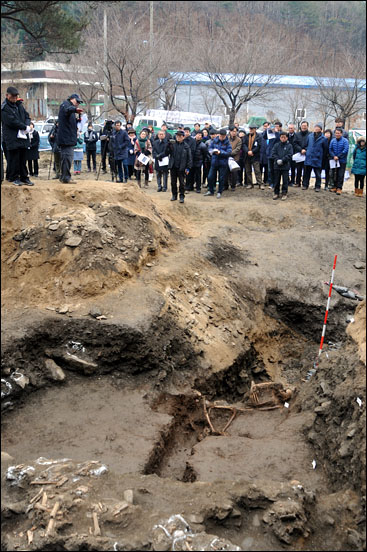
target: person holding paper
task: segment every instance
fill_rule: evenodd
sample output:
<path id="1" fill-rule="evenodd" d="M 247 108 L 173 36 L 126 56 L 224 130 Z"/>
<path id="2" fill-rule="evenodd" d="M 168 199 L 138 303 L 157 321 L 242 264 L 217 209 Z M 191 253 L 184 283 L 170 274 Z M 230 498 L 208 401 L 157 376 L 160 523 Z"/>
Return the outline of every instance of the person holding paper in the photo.
<path id="1" fill-rule="evenodd" d="M 17 89 L 13 86 L 9 86 L 6 93 L 6 97 L 1 107 L 2 130 L 3 134 L 2 139 L 6 146 L 7 154 L 7 166 L 8 181 L 17 186 L 26 185 L 33 186 L 33 182 L 29 180 L 26 163 L 27 157 L 27 149 L 30 145 L 28 134 L 30 130 L 30 118 L 28 113 L 23 106 L 23 100 L 19 99 L 19 94 Z"/>
<path id="2" fill-rule="evenodd" d="M 156 190 L 159 192 L 167 192 L 168 176 L 168 161 L 169 143 L 164 130 L 159 130 L 157 137 L 153 142 L 153 158 L 155 161 L 155 168 L 156 172 L 158 189 Z M 162 184 L 162 179 L 163 181 L 163 187 Z"/>
<path id="3" fill-rule="evenodd" d="M 214 139 L 209 147 L 209 154 L 211 154 L 211 165 L 208 177 L 208 186 L 209 190 L 203 196 L 214 196 L 217 178 L 217 174 L 219 173 L 219 183 L 217 195 L 217 200 L 222 197 L 225 181 L 228 170 L 228 159 L 232 153 L 232 148 L 228 139 L 227 134 L 225 129 L 221 129 L 217 138 Z"/>
<path id="4" fill-rule="evenodd" d="M 179 192 L 179 202 L 184 204 L 185 190 L 185 174 L 187 175 L 192 167 L 192 159 L 191 150 L 187 143 L 184 140 L 185 133 L 182 131 L 177 131 L 175 141 L 170 141 L 170 149 L 169 166 L 171 177 L 171 184 L 172 194 L 171 201 L 177 200 L 177 192 Z M 179 181 L 179 190 L 177 190 L 177 178 Z"/>
<path id="5" fill-rule="evenodd" d="M 134 167 L 136 170 L 136 176 L 139 187 L 141 187 L 141 174 L 143 170 L 145 179 L 145 187 L 149 187 L 149 165 L 151 162 L 152 146 L 150 140 L 149 140 L 147 131 L 142 130 L 138 138 L 135 143 L 134 150 L 136 157 Z"/>
<path id="6" fill-rule="evenodd" d="M 252 168 L 255 172 L 256 184 L 260 187 L 258 188 L 264 191 L 265 187 L 262 180 L 262 176 L 260 168 L 260 150 L 262 138 L 257 132 L 257 125 L 249 125 L 250 133 L 246 135 L 243 142 L 245 147 L 247 148 L 247 155 L 245 163 L 245 168 L 248 183 L 245 189 L 250 189 L 254 187 L 252 180 Z M 274 173 L 273 162 L 271 159 L 271 154 L 274 144 L 279 140 L 275 138 L 271 140 L 272 146 L 270 150 L 269 148 L 270 153 L 268 166 L 272 168 L 269 171 L 269 180 L 271 174 L 272 184 L 274 184 Z M 277 133 L 277 134 L 279 138 L 279 133 Z"/>
<path id="7" fill-rule="evenodd" d="M 233 158 L 239 166 L 239 168 L 232 171 L 228 171 L 225 185 L 225 189 L 228 190 L 229 186 L 229 179 L 231 182 L 231 191 L 235 191 L 239 178 L 240 167 L 239 162 L 242 146 L 242 139 L 238 135 L 237 129 L 233 124 L 229 128 L 229 141 L 232 148 L 232 156 Z"/>
<path id="8" fill-rule="evenodd" d="M 297 153 L 303 156 L 305 156 L 307 148 L 307 143 L 308 137 L 310 133 L 309 129 L 309 125 L 307 121 L 302 121 L 300 127 L 300 131 L 296 133 L 296 135 L 293 144 L 294 153 Z M 301 183 L 304 171 L 304 163 L 305 159 L 303 157 L 303 160 L 299 161 L 296 160 L 296 174 L 295 187 L 301 187 Z"/>
<path id="9" fill-rule="evenodd" d="M 314 126 L 314 132 L 309 134 L 307 139 L 305 165 L 302 190 L 306 190 L 309 188 L 309 184 L 312 171 L 313 170 L 316 178 L 315 183 L 315 192 L 319 192 L 321 188 L 321 172 L 322 164 L 325 153 L 327 150 L 327 140 L 322 133 L 322 123 L 316 123 Z"/>
<path id="10" fill-rule="evenodd" d="M 332 192 L 336 192 L 339 196 L 342 192 L 344 180 L 344 176 L 346 168 L 347 159 L 349 148 L 349 141 L 343 137 L 343 128 L 336 128 L 334 133 L 336 137 L 332 139 L 330 143 L 329 150 L 330 155 L 337 164 L 336 165 L 335 172 L 334 187 L 329 190 Z"/>
<path id="11" fill-rule="evenodd" d="M 275 123 L 276 124 L 271 124 L 265 132 L 263 136 L 266 141 L 266 146 L 265 155 L 268 160 L 268 180 L 269 188 L 274 188 L 274 169 L 273 162 L 271 156 L 272 150 L 275 144 L 280 141 L 279 135 L 280 129 L 279 122 Z M 252 176 L 251 181 L 252 183 Z"/>

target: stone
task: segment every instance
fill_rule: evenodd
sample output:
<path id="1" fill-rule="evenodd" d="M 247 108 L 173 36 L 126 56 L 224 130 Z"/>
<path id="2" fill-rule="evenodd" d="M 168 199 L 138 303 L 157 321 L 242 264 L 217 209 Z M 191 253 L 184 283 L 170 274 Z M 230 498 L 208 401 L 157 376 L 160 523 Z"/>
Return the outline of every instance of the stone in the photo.
<path id="1" fill-rule="evenodd" d="M 68 313 L 69 309 L 67 306 L 64 306 L 57 309 L 57 311 L 59 314 L 64 314 Z"/>
<path id="2" fill-rule="evenodd" d="M 129 504 L 133 504 L 133 490 L 129 489 L 127 490 L 125 490 L 123 494 L 124 494 L 124 497 L 125 501 Z"/>
<path id="3" fill-rule="evenodd" d="M 14 462 L 15 460 L 13 457 L 4 451 L 1 451 L 1 463 L 8 464 L 10 464 Z"/>
<path id="4" fill-rule="evenodd" d="M 45 364 L 46 368 L 50 371 L 51 378 L 55 381 L 62 381 L 66 378 L 64 371 L 56 364 L 54 360 L 50 359 L 45 359 Z"/>
<path id="5" fill-rule="evenodd" d="M 69 247 L 78 247 L 82 241 L 82 238 L 78 236 L 72 236 L 67 240 L 65 241 L 65 245 Z"/>
<path id="6" fill-rule="evenodd" d="M 362 540 L 360 535 L 356 530 L 350 529 L 349 528 L 348 533 L 347 541 L 349 545 L 358 550 L 361 550 Z"/>
<path id="7" fill-rule="evenodd" d="M 23 389 L 25 388 L 25 386 L 29 384 L 29 378 L 26 376 L 22 374 L 16 375 L 13 374 L 11 377 L 13 381 Z"/>
<path id="8" fill-rule="evenodd" d="M 324 523 L 330 526 L 334 526 L 335 525 L 335 521 L 330 515 L 326 514 L 324 517 Z"/>
<path id="9" fill-rule="evenodd" d="M 165 370 L 161 370 L 158 374 L 158 378 L 160 381 L 165 379 L 167 375 L 167 372 Z"/>
<path id="10" fill-rule="evenodd" d="M 94 318 L 98 318 L 96 317 L 102 316 L 102 312 L 100 308 L 98 307 L 92 307 L 89 312 L 89 314 Z"/>
<path id="11" fill-rule="evenodd" d="M 338 452 L 341 458 L 344 458 L 350 455 L 349 443 L 344 442 L 339 449 Z"/>
<path id="12" fill-rule="evenodd" d="M 361 262 L 357 262 L 353 264 L 354 268 L 359 269 L 357 270 L 362 270 L 366 268 L 366 267 L 365 263 Z"/>
<path id="13" fill-rule="evenodd" d="M 49 230 L 54 231 L 58 230 L 59 226 L 59 223 L 51 223 L 48 227 Z"/>
<path id="14" fill-rule="evenodd" d="M 241 550 L 245 551 L 250 550 L 254 542 L 254 538 L 252 537 L 247 537 L 242 541 L 241 546 Z"/>
<path id="15" fill-rule="evenodd" d="M 217 507 L 215 511 L 214 517 L 219 520 L 223 520 L 227 518 L 232 511 L 233 508 L 231 504 L 227 503 L 225 503 L 220 506 Z"/>
<path id="16" fill-rule="evenodd" d="M 258 514 L 255 514 L 252 521 L 252 525 L 255 527 L 260 527 L 260 520 Z"/>
<path id="17" fill-rule="evenodd" d="M 204 523 L 204 516 L 201 514 L 190 514 L 188 517 L 189 524 L 190 523 L 196 524 L 200 524 Z"/>
<path id="18" fill-rule="evenodd" d="M 91 361 L 82 359 L 73 354 L 65 353 L 62 358 L 70 367 L 78 370 L 82 370 L 86 374 L 91 374 L 95 372 L 99 365 Z"/>

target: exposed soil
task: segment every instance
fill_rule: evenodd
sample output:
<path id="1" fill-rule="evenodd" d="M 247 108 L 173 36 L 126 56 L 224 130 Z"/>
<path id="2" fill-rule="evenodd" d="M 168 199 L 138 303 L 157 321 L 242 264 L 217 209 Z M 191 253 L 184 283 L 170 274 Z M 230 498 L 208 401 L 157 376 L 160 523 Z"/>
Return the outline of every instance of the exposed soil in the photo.
<path id="1" fill-rule="evenodd" d="M 273 201 L 271 191 L 237 189 L 218 199 L 189 192 L 183 205 L 170 201 L 170 193 L 157 193 L 154 180 L 147 189 L 139 189 L 134 179 L 126 184 L 111 182 L 106 174 L 97 182 L 84 173 L 69 185 L 47 180 L 47 157 L 42 155 L 40 176 L 33 189 L 2 183 L 2 521 L 2 550 L 365 550 L 365 368 L 366 364 L 365 305 L 332 293 L 324 349 L 316 373 L 308 379 L 318 353 L 333 261 L 338 254 L 334 283 L 355 289 L 365 296 L 365 200 L 353 196 L 351 181 L 340 198 L 328 192 L 291 188 L 287 202 Z M 276 382 L 292 392 L 291 397 L 265 410 L 251 402 L 251 384 Z"/>

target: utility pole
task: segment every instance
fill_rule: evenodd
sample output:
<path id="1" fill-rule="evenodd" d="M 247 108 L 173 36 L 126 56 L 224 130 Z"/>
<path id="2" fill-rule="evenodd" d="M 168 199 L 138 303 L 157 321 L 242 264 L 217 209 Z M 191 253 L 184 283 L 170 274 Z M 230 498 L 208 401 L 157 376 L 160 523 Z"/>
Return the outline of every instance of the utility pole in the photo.
<path id="1" fill-rule="evenodd" d="M 153 0 L 150 0 L 150 21 L 149 44 L 149 75 L 150 73 L 149 84 L 150 89 L 149 92 L 149 105 L 150 107 L 154 107 L 152 93 L 154 89 L 152 70 L 152 64 L 153 42 Z"/>
<path id="2" fill-rule="evenodd" d="M 104 42 L 103 40 L 104 48 L 104 65 L 103 69 L 104 73 L 104 103 L 105 119 L 109 118 L 108 117 L 107 113 L 109 109 L 109 96 L 107 93 L 108 82 L 107 81 L 107 25 L 107 12 L 105 7 L 104 10 L 104 20 L 103 18 L 104 24 L 103 30 L 104 34 Z"/>

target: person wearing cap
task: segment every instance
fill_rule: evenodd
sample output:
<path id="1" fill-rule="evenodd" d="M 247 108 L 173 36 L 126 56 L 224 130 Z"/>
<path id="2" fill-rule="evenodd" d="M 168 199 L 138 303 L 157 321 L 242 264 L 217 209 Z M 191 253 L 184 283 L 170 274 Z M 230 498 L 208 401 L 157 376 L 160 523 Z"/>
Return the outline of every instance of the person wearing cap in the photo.
<path id="1" fill-rule="evenodd" d="M 184 140 L 185 135 L 184 131 L 177 131 L 175 141 L 170 141 L 169 152 L 169 166 L 171 178 L 171 186 L 172 194 L 171 201 L 177 200 L 177 192 L 179 193 L 179 202 L 184 204 L 185 190 L 185 174 L 187 175 L 192 167 L 193 161 L 190 148 Z M 177 190 L 177 178 L 179 181 L 179 189 Z"/>
<path id="2" fill-rule="evenodd" d="M 281 200 L 286 200 L 288 191 L 289 179 L 289 173 L 293 152 L 293 147 L 288 141 L 288 136 L 286 132 L 280 132 L 280 141 L 275 144 L 272 151 L 271 158 L 274 164 L 274 192 L 273 199 L 275 200 L 279 198 L 280 188 L 280 183 L 282 178 L 282 188 L 281 192 L 282 196 Z"/>
<path id="3" fill-rule="evenodd" d="M 223 192 L 228 170 L 228 159 L 232 154 L 232 149 L 225 129 L 221 129 L 219 132 L 219 136 L 213 140 L 209 148 L 209 152 L 212 156 L 210 169 L 208 177 L 208 186 L 209 190 L 203 196 L 214 196 L 214 194 L 217 178 L 217 173 L 219 173 L 219 183 L 217 195 L 217 199 L 221 198 Z"/>
<path id="4" fill-rule="evenodd" d="M 308 135 L 306 149 L 305 165 L 302 190 L 306 190 L 309 188 L 309 184 L 312 171 L 313 170 L 315 174 L 315 191 L 319 192 L 321 188 L 321 174 L 323 158 L 328 145 L 326 137 L 322 133 L 323 126 L 321 122 L 314 125 L 314 131 Z"/>
<path id="5" fill-rule="evenodd" d="M 15 87 L 11 86 L 7 88 L 6 97 L 1 107 L 2 131 L 2 140 L 6 146 L 8 167 L 7 168 L 8 180 L 16 186 L 26 185 L 33 186 L 29 178 L 26 164 L 27 158 L 27 150 L 30 146 L 29 133 L 31 129 L 30 124 L 31 121 L 28 113 L 23 106 L 23 100 L 19 99 L 19 95 L 18 91 Z"/>
<path id="6" fill-rule="evenodd" d="M 331 139 L 329 147 L 329 151 L 330 155 L 339 166 L 335 167 L 334 182 L 335 184 L 333 188 L 330 189 L 331 192 L 336 192 L 339 196 L 342 192 L 343 186 L 348 154 L 349 150 L 349 140 L 343 137 L 343 129 L 339 127 L 334 130 L 335 137 Z"/>
<path id="7" fill-rule="evenodd" d="M 309 123 L 306 121 L 302 121 L 300 127 L 300 131 L 296 133 L 295 138 L 293 142 L 294 153 L 298 153 L 302 155 L 306 155 L 308 137 L 310 133 L 309 128 Z M 304 161 L 296 161 L 296 172 L 295 187 L 301 187 L 302 179 L 304 175 L 304 168 L 305 164 Z"/>
<path id="8" fill-rule="evenodd" d="M 60 106 L 59 110 L 58 119 L 59 127 L 57 135 L 57 143 L 60 148 L 61 164 L 61 174 L 60 181 L 64 183 L 71 183 L 71 167 L 74 155 L 74 147 L 77 143 L 77 123 L 83 110 L 79 106 L 79 104 L 83 103 L 80 97 L 74 93 L 69 96 Z"/>
<path id="9" fill-rule="evenodd" d="M 262 181 L 262 177 L 260 169 L 260 156 L 261 136 L 256 132 L 258 127 L 254 124 L 249 125 L 250 133 L 244 137 L 244 145 L 247 149 L 247 155 L 245 163 L 245 170 L 246 170 L 248 185 L 247 183 L 246 189 L 250 189 L 254 187 L 252 181 L 252 169 L 254 169 L 256 179 L 256 183 L 259 187 L 259 189 L 265 189 L 264 185 Z"/>

